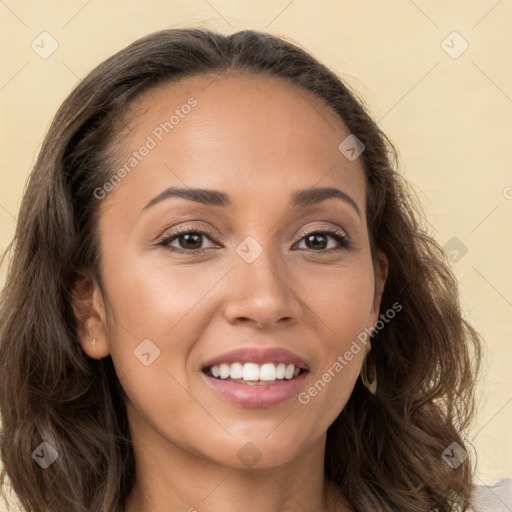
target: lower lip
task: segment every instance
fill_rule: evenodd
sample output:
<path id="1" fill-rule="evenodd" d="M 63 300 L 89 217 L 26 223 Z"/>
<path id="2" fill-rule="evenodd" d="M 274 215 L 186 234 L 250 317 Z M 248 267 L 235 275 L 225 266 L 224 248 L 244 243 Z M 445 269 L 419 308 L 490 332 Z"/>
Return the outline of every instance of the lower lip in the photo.
<path id="1" fill-rule="evenodd" d="M 201 371 L 203 377 L 208 385 L 219 395 L 224 399 L 230 402 L 244 407 L 261 408 L 269 407 L 278 405 L 296 396 L 304 386 L 305 378 L 309 372 L 304 372 L 292 379 L 287 379 L 272 381 L 268 384 L 245 384 L 227 380 L 221 380 L 207 375 Z"/>

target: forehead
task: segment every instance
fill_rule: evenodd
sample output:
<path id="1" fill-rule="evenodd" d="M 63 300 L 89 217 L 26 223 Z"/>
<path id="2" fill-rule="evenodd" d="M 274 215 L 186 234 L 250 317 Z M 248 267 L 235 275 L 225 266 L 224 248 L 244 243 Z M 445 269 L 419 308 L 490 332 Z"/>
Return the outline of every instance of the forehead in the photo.
<path id="1" fill-rule="evenodd" d="M 237 131 L 266 134 L 279 140 L 289 140 L 293 137 L 302 143 L 309 139 L 312 133 L 329 143 L 334 136 L 335 142 L 341 136 L 350 134 L 342 120 L 320 97 L 282 78 L 264 74 L 239 74 L 203 75 L 183 79 L 177 82 L 160 85 L 139 97 L 130 107 L 125 120 L 133 127 L 148 131 L 152 122 L 169 120 L 169 114 L 175 112 L 183 120 L 183 114 L 179 111 L 192 97 L 199 103 L 193 110 L 191 118 L 201 118 L 204 123 L 222 123 L 225 129 L 233 128 Z"/>
<path id="2" fill-rule="evenodd" d="M 343 121 L 321 98 L 281 78 L 260 74 L 213 75 L 209 74 L 184 79 L 178 82 L 161 85 L 145 93 L 132 104 L 124 120 L 129 129 L 119 143 L 118 166 L 124 165 L 133 153 L 150 139 L 153 147 L 126 180 L 131 182 L 133 187 L 145 187 L 155 193 L 166 178 L 173 185 L 196 187 L 218 189 L 226 189 L 229 183 L 242 186 L 258 195 L 267 193 L 274 198 L 275 191 L 317 186 L 342 186 L 362 206 L 364 202 L 364 176 L 360 159 L 351 162 L 339 151 L 338 146 L 350 133 Z"/>

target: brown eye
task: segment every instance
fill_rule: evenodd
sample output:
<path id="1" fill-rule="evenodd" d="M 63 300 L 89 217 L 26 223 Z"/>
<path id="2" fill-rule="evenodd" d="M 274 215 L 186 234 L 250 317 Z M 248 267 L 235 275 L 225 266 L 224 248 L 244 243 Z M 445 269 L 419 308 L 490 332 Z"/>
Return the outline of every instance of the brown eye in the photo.
<path id="1" fill-rule="evenodd" d="M 210 234 L 200 230 L 185 229 L 172 233 L 161 240 L 158 244 L 168 250 L 175 252 L 193 253 L 202 252 L 207 249 L 208 249 L 216 246 L 206 247 L 202 247 L 205 238 L 209 240 L 211 239 Z M 177 241 L 177 245 L 170 245 Z"/>
<path id="2" fill-rule="evenodd" d="M 202 233 L 190 232 L 192 233 L 183 234 L 175 238 L 179 241 L 180 248 L 184 249 L 188 249 L 195 250 L 200 249 L 202 244 Z"/>
<path id="3" fill-rule="evenodd" d="M 303 237 L 300 241 L 305 241 L 306 249 L 308 249 L 317 252 L 327 252 L 350 248 L 350 244 L 347 236 L 342 232 L 336 229 L 329 229 L 327 230 L 323 230 L 311 232 Z M 329 247 L 329 239 L 335 240 L 339 247 Z"/>

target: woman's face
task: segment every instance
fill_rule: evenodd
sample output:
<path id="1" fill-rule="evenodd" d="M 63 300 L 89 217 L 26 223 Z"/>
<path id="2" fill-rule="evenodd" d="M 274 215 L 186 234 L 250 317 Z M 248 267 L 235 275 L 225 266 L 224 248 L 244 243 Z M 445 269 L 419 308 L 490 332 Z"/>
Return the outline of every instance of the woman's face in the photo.
<path id="1" fill-rule="evenodd" d="M 257 76 L 202 76 L 149 91 L 133 107 L 128 122 L 131 129 L 120 145 L 116 178 L 95 192 L 100 208 L 99 228 L 103 293 L 96 289 L 93 314 L 88 324 L 96 345 L 83 344 L 89 356 L 100 358 L 110 353 L 125 394 L 132 438 L 141 440 L 158 456 L 164 450 L 181 450 L 234 468 L 257 462 L 260 468 L 289 462 L 306 450 L 323 443 L 326 430 L 347 403 L 368 348 L 361 334 L 376 324 L 383 280 L 380 270 L 372 265 L 365 214 L 365 185 L 361 158 L 347 158 L 337 147 L 351 134 L 337 116 L 317 98 L 276 78 Z"/>

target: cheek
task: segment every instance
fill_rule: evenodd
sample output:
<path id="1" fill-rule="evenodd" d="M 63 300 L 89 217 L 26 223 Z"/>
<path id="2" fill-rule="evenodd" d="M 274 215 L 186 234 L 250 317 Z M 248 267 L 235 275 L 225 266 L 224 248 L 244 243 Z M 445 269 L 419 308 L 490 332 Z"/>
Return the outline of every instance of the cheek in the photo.
<path id="1" fill-rule="evenodd" d="M 112 343 L 116 344 L 116 334 L 124 338 L 131 338 L 131 344 L 149 337 L 162 349 L 164 340 L 166 347 L 172 346 L 184 347 L 188 338 L 193 339 L 190 322 L 185 321 L 191 314 L 198 318 L 212 291 L 220 282 L 228 269 L 221 265 L 208 264 L 188 265 L 167 265 L 161 261 L 157 264 L 148 262 L 149 258 L 120 254 L 118 258 L 105 259 L 105 269 L 107 273 L 107 291 L 113 315 L 117 321 L 113 324 Z M 203 325 L 199 322 L 194 322 L 192 328 L 199 334 Z M 123 351 L 127 343 L 123 340 Z M 188 329 L 183 329 L 188 323 Z"/>
<path id="2" fill-rule="evenodd" d="M 341 269 L 337 272 L 332 272 L 329 278 L 317 280 L 319 286 L 312 288 L 309 294 L 309 304 L 316 314 L 318 328 L 323 333 L 320 337 L 320 358 L 319 363 L 306 389 L 298 396 L 298 400 L 306 413 L 323 419 L 318 424 L 318 432 L 326 429 L 337 417 L 347 402 L 353 389 L 366 353 L 372 325 L 371 317 L 374 295 L 373 267 L 370 258 L 355 265 Z"/>
<path id="3" fill-rule="evenodd" d="M 343 267 L 326 269 L 313 275 L 303 274 L 299 279 L 301 290 L 297 290 L 314 312 L 318 320 L 319 327 L 323 329 L 325 336 L 325 345 L 333 350 L 342 350 L 348 340 L 358 335 L 361 331 L 370 326 L 370 320 L 374 296 L 374 283 L 373 268 L 370 257 L 361 259 Z"/>
<path id="4" fill-rule="evenodd" d="M 104 259 L 106 294 L 109 298 L 109 345 L 116 373 L 129 400 L 148 423 L 158 430 L 157 425 L 173 425 L 173 431 L 190 432 L 197 418 L 209 422 L 210 418 L 188 392 L 190 375 L 189 368 L 190 354 L 208 327 L 215 309 L 212 305 L 215 290 L 229 269 L 219 264 L 201 265 L 183 265 L 149 264 L 145 258 L 124 251 Z M 187 414 L 176 415 L 177 411 L 187 411 Z M 218 427 L 212 423 L 211 428 Z"/>
<path id="5" fill-rule="evenodd" d="M 106 287 L 111 313 L 109 321 L 109 342 L 116 373 L 128 398 L 128 409 L 131 413 L 130 420 L 136 430 L 141 424 L 150 425 L 153 430 L 180 440 L 181 446 L 198 428 L 198 424 L 207 424 L 211 430 L 219 427 L 190 394 L 190 376 L 187 365 L 191 351 L 204 332 L 210 320 L 209 315 L 204 313 L 204 304 L 208 303 L 208 295 L 226 272 L 221 268 L 211 267 L 199 272 L 197 266 L 148 265 L 146 259 L 123 253 L 114 258 L 105 258 Z"/>

